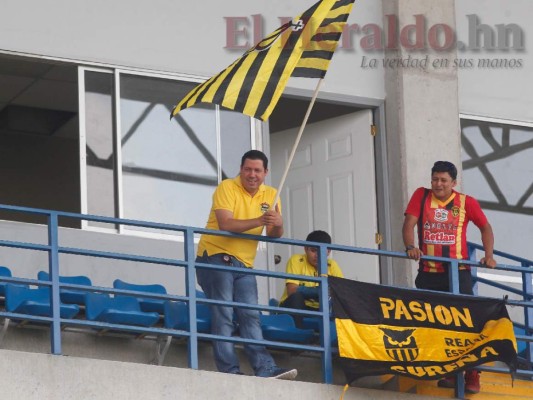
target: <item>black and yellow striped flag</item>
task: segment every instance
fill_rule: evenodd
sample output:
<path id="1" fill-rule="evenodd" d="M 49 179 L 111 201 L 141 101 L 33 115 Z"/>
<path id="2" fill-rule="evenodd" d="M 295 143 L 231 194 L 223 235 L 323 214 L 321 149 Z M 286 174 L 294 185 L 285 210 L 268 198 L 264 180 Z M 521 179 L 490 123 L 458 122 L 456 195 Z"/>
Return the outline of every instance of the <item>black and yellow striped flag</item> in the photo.
<path id="1" fill-rule="evenodd" d="M 324 77 L 343 30 L 344 26 L 353 6 L 354 0 L 322 0 L 300 15 L 267 36 L 227 68 L 192 90 L 173 109 L 171 117 L 175 116 L 179 111 L 199 103 L 213 103 L 262 120 L 267 120 L 274 108 L 291 76 L 300 77 L 320 78 Z"/>
<path id="2" fill-rule="evenodd" d="M 337 278 L 329 277 L 341 361 L 348 383 L 360 377 L 387 374 L 402 375 L 417 379 L 432 380 L 454 375 L 460 372 L 491 361 L 501 361 L 507 363 L 513 372 L 517 366 L 517 347 L 512 324 L 503 300 L 471 296 L 389 287 Z"/>

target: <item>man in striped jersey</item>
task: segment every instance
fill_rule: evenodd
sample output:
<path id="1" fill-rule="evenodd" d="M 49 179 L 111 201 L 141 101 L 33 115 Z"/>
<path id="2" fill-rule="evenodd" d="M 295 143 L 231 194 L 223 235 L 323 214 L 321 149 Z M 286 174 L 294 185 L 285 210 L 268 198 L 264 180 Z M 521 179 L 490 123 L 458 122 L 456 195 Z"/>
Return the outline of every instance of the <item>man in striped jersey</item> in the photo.
<path id="1" fill-rule="evenodd" d="M 497 265 L 493 257 L 494 238 L 492 229 L 477 200 L 470 196 L 457 192 L 453 189 L 456 185 L 457 169 L 450 161 L 437 161 L 431 171 L 431 190 L 421 187 L 415 191 L 407 206 L 402 232 L 406 252 L 410 259 L 419 260 L 419 268 L 415 283 L 417 288 L 441 291 L 450 291 L 448 269 L 450 264 L 419 259 L 423 255 L 460 259 L 468 259 L 467 241 L 466 237 L 467 225 L 471 221 L 480 229 L 485 255 L 479 262 L 492 269 Z M 459 265 L 459 275 L 460 293 L 473 295 L 472 278 L 469 265 Z M 465 392 L 470 393 L 478 393 L 480 388 L 478 371 L 470 370 L 465 373 Z M 455 388 L 455 378 L 447 378 L 439 381 L 439 386 Z M 418 226 L 418 248 L 414 244 L 414 226 Z"/>

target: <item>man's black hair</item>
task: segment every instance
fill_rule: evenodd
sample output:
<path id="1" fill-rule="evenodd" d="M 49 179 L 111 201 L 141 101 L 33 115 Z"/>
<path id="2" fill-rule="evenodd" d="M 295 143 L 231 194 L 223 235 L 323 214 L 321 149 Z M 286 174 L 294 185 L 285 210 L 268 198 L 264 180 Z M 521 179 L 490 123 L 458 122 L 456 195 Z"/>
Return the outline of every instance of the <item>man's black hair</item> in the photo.
<path id="1" fill-rule="evenodd" d="M 331 236 L 326 232 L 321 230 L 316 230 L 310 233 L 309 233 L 306 239 L 306 241 L 316 242 L 323 243 L 331 244 L 332 242 Z"/>
<path id="2" fill-rule="evenodd" d="M 454 164 L 448 161 L 437 161 L 432 168 L 431 172 L 432 176 L 435 172 L 447 172 L 451 176 L 452 180 L 456 180 L 457 176 L 457 170 Z"/>
<path id="3" fill-rule="evenodd" d="M 246 159 L 255 160 L 262 160 L 264 169 L 267 170 L 268 168 L 268 159 L 266 155 L 262 152 L 258 150 L 249 150 L 249 151 L 245 153 L 242 157 L 241 162 L 241 168 L 244 164 Z"/>

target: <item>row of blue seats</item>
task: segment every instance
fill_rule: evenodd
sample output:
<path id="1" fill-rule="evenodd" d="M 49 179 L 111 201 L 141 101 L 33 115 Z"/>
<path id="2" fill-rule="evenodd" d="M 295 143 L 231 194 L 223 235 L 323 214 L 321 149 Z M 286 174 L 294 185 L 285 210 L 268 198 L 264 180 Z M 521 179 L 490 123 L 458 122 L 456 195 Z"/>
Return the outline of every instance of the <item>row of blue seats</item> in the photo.
<path id="1" fill-rule="evenodd" d="M 317 334 L 320 332 L 322 325 L 322 318 L 318 317 L 302 317 L 302 326 L 303 330 L 311 330 Z M 331 343 L 333 347 L 338 347 L 338 340 L 336 326 L 335 321 L 331 319 L 330 324 L 330 329 Z M 279 307 L 280 305 L 279 301 L 274 298 L 269 299 L 269 306 L 274 307 Z M 291 316 L 292 324 L 295 328 L 294 320 Z M 277 315 L 287 315 L 285 314 L 274 314 Z M 276 332 L 272 333 L 277 336 Z M 271 340 L 276 340 L 275 338 Z"/>
<path id="2" fill-rule="evenodd" d="M 74 318 L 80 311 L 80 306 L 85 307 L 85 318 L 92 321 L 98 321 L 117 324 L 135 325 L 148 327 L 155 325 L 160 320 L 160 315 L 164 316 L 163 326 L 168 329 L 189 330 L 187 303 L 183 302 L 115 294 L 113 297 L 107 294 L 88 292 L 81 290 L 62 288 L 60 292 L 60 313 L 62 318 Z M 27 285 L 4 283 L 0 282 L 0 295 L 4 295 L 6 311 L 14 313 L 47 316 L 51 316 L 50 293 L 50 287 L 40 287 L 33 289 Z M 273 341 L 285 341 L 299 343 L 310 343 L 315 339 L 318 331 L 319 320 L 306 319 L 312 323 L 308 330 L 296 328 L 292 316 L 285 314 L 265 315 L 261 313 L 261 322 L 264 338 Z M 163 285 L 157 284 L 141 285 L 133 284 L 117 279 L 113 283 L 113 287 L 117 289 L 143 292 L 163 295 L 168 293 Z M 197 332 L 210 333 L 211 319 L 209 308 L 206 304 L 197 304 Z M 83 276 L 59 276 L 60 283 L 93 286 L 90 278 Z M 48 281 L 50 276 L 47 272 L 39 271 L 37 280 Z M 11 271 L 5 267 L 0 267 L 0 276 L 12 277 Z M 205 297 L 204 293 L 197 291 L 197 297 Z"/>
<path id="3" fill-rule="evenodd" d="M 160 314 L 164 315 L 164 326 L 170 329 L 189 330 L 187 307 L 186 303 L 121 295 L 110 296 L 109 294 L 88 292 L 80 290 L 62 288 L 60 292 L 60 314 L 62 318 L 73 318 L 79 314 L 81 306 L 85 308 L 85 316 L 87 320 L 119 324 L 146 326 L 153 326 L 160 320 Z M 50 288 L 42 286 L 34 289 L 21 284 L 0 283 L 0 295 L 5 296 L 5 307 L 7 312 L 43 316 L 51 316 Z M 167 294 L 166 289 L 161 285 L 134 285 L 116 279 L 113 286 L 117 289 L 135 290 L 161 294 Z M 202 332 L 210 332 L 210 313 L 207 305 L 197 304 L 198 330 Z M 88 286 L 92 286 L 91 280 L 85 276 L 60 276 L 60 282 L 64 283 Z M 38 280 L 49 281 L 49 276 L 48 272 L 41 271 L 37 275 Z M 0 276 L 12 277 L 11 271 L 5 267 L 0 267 Z"/>

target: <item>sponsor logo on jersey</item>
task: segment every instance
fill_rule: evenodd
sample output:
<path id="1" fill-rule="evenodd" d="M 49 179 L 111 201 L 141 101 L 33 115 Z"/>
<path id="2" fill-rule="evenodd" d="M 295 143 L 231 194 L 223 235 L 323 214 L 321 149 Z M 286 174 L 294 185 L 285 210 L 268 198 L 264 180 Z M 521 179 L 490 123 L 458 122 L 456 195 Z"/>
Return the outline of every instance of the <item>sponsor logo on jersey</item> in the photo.
<path id="1" fill-rule="evenodd" d="M 443 222 L 448 220 L 448 210 L 437 208 L 435 211 L 434 218 L 436 221 Z"/>
<path id="2" fill-rule="evenodd" d="M 429 244 L 438 244 L 451 245 L 455 243 L 456 237 L 454 234 L 449 234 L 442 232 L 433 233 L 427 230 L 424 230 L 423 239 L 424 239 L 424 243 Z"/>

